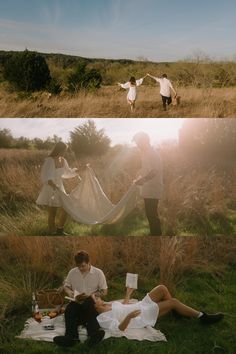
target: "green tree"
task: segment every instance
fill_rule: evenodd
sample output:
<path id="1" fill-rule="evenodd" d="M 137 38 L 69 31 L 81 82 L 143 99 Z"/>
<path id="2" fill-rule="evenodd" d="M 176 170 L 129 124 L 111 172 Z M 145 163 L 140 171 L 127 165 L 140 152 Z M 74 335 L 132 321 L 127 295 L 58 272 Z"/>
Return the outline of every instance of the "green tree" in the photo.
<path id="1" fill-rule="evenodd" d="M 23 52 L 18 52 L 13 54 L 6 62 L 4 66 L 4 78 L 15 86 L 17 89 L 27 91 L 35 91 L 43 89 L 50 83 L 51 79 L 50 72 L 47 64 L 45 59 L 42 55 L 26 50 Z"/>
<path id="2" fill-rule="evenodd" d="M 0 131 L 0 148 L 12 148 L 14 144 L 14 139 L 12 135 L 10 130 L 8 129 L 3 129 L 1 130 Z"/>
<path id="3" fill-rule="evenodd" d="M 105 153 L 109 149 L 111 140 L 104 134 L 104 129 L 98 130 L 97 129 L 94 121 L 89 120 L 80 126 L 79 126 L 74 129 L 74 131 L 70 132 L 70 145 L 76 156 L 89 155 L 89 156 L 96 155 L 101 155 Z"/>
<path id="4" fill-rule="evenodd" d="M 86 63 L 82 60 L 77 66 L 75 71 L 69 75 L 68 80 L 68 87 L 69 91 L 73 92 L 77 92 L 82 89 L 88 89 L 86 90 L 96 89 L 100 88 L 102 80 L 102 77 L 98 70 L 94 69 L 88 70 L 86 67 Z"/>
<path id="5" fill-rule="evenodd" d="M 197 119 L 189 119 L 185 121 L 179 134 L 179 144 L 181 149 L 188 155 L 203 158 L 205 159 L 210 158 L 212 159 L 219 158 L 225 159 L 230 158 L 236 158 L 236 118 L 219 119 L 221 118 L 199 118 Z"/>

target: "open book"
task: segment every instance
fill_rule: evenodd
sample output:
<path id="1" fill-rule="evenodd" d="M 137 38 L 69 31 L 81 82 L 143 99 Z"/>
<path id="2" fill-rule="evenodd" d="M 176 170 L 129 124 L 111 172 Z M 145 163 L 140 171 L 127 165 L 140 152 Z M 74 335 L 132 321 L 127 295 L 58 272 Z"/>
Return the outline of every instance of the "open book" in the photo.
<path id="1" fill-rule="evenodd" d="M 65 296 L 65 299 L 67 299 L 71 301 L 76 301 L 76 297 L 80 294 L 77 290 L 74 290 L 74 297 Z"/>
<path id="2" fill-rule="evenodd" d="M 126 287 L 133 288 L 133 289 L 137 289 L 138 285 L 138 274 L 128 273 L 126 275 Z"/>

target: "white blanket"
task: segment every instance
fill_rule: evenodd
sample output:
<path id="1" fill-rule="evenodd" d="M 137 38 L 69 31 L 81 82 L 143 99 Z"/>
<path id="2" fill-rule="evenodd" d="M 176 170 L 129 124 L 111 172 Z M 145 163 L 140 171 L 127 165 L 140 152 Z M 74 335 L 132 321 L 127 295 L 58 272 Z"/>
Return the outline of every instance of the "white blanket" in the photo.
<path id="1" fill-rule="evenodd" d="M 105 194 L 100 185 L 92 169 L 87 165 L 85 176 L 79 184 L 69 195 L 59 191 L 63 207 L 70 216 L 77 222 L 85 224 L 112 224 L 122 219 L 130 213 L 134 209 L 139 193 L 139 187 L 133 184 L 126 193 L 116 205 L 112 204 L 112 203 Z"/>
<path id="2" fill-rule="evenodd" d="M 25 327 L 21 333 L 17 338 L 53 342 L 53 337 L 63 335 L 65 334 L 65 330 L 64 315 L 60 315 L 52 320 L 54 325 L 54 330 L 44 330 L 42 323 L 37 322 L 32 318 L 28 319 L 25 324 Z M 104 339 L 111 337 L 120 337 L 124 336 L 128 339 L 133 339 L 141 341 L 143 340 L 156 341 L 166 341 L 165 335 L 160 331 L 149 326 L 141 329 L 128 329 L 123 332 L 112 333 L 106 330 Z M 82 343 L 87 339 L 87 332 L 85 328 L 79 325 L 79 337 Z"/>

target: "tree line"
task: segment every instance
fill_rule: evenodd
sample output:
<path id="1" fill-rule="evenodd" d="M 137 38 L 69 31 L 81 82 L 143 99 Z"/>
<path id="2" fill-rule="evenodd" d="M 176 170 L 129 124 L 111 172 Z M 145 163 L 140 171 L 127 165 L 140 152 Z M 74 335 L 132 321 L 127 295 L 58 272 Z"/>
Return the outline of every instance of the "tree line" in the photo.
<path id="1" fill-rule="evenodd" d="M 236 160 L 236 118 L 226 118 L 222 119 L 216 118 L 197 118 L 195 119 L 186 119 L 183 124 L 179 132 L 179 142 L 178 147 L 184 156 L 190 157 L 191 159 L 212 160 L 222 159 L 225 160 Z M 104 129 L 97 129 L 95 122 L 92 120 L 88 120 L 80 125 L 70 132 L 69 146 L 77 157 L 84 156 L 98 156 L 104 154 L 110 149 L 111 141 L 110 137 L 105 133 Z M 8 148 L 44 150 L 50 151 L 56 143 L 62 139 L 55 135 L 51 138 L 42 139 L 38 138 L 31 139 L 24 137 L 14 138 L 9 129 L 2 129 L 0 132 L 0 148 Z"/>
<path id="2" fill-rule="evenodd" d="M 21 90 L 29 92 L 40 90 L 46 90 L 50 93 L 55 94 L 59 94 L 62 90 L 73 93 L 82 90 L 95 90 L 101 87 L 101 84 L 108 85 L 114 85 L 118 82 L 123 81 L 127 81 L 131 76 L 140 77 L 150 72 L 157 76 L 165 72 L 174 81 L 177 86 L 188 87 L 206 88 L 223 87 L 231 87 L 236 85 L 236 61 L 226 61 L 216 62 L 205 56 L 197 53 L 188 59 L 172 63 L 166 62 L 157 63 L 146 60 L 137 60 L 137 61 L 122 59 L 118 60 L 100 59 L 91 59 L 67 55 L 57 54 L 43 54 L 26 50 L 22 52 L 0 52 L 0 80 L 9 82 L 15 90 Z M 155 85 L 151 81 L 149 85 Z"/>

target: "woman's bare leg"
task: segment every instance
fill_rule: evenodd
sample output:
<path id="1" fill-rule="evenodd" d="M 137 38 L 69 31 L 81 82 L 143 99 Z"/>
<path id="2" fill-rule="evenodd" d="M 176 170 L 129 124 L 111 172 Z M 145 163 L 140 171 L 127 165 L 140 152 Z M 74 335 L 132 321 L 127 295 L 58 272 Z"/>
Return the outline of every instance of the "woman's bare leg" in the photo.
<path id="1" fill-rule="evenodd" d="M 152 300 L 153 301 L 157 303 L 161 301 L 168 300 L 172 298 L 172 297 L 169 291 L 166 286 L 162 285 L 158 285 L 149 292 L 149 295 Z"/>
<path id="2" fill-rule="evenodd" d="M 55 207 L 48 207 L 48 228 L 49 234 L 54 234 L 56 231 L 56 223 L 55 221 L 57 212 L 57 208 Z"/>
<path id="3" fill-rule="evenodd" d="M 198 316 L 200 312 L 193 309 L 180 302 L 180 301 L 172 297 L 169 291 L 166 286 L 162 285 L 158 285 L 158 286 L 151 290 L 149 293 L 150 298 L 155 302 L 158 303 L 159 309 L 159 316 L 161 316 L 171 311 L 172 310 L 174 310 L 183 316 L 190 317 L 198 317 Z"/>
<path id="4" fill-rule="evenodd" d="M 63 229 L 67 219 L 67 215 L 66 211 L 62 208 L 61 207 L 59 216 L 58 227 L 59 229 Z"/>
<path id="5" fill-rule="evenodd" d="M 128 100 L 129 105 L 130 103 L 131 111 L 133 111 L 135 107 L 135 101 L 131 100 Z"/>
<path id="6" fill-rule="evenodd" d="M 181 315 L 187 317 L 197 318 L 199 316 L 200 312 L 182 303 L 177 299 L 173 298 L 171 298 L 171 299 L 159 302 L 158 301 L 159 311 L 159 316 L 162 316 L 166 314 L 172 310 L 174 310 L 180 314 Z"/>

